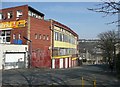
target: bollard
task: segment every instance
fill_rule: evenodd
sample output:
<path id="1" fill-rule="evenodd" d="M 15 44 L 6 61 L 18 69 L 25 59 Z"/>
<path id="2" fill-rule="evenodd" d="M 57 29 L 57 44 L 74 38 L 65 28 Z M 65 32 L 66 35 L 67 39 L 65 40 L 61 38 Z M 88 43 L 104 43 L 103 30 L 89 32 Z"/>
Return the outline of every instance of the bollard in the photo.
<path id="1" fill-rule="evenodd" d="M 93 83 L 93 87 L 96 87 L 96 80 L 94 80 Z"/>
<path id="2" fill-rule="evenodd" d="M 82 87 L 84 87 L 84 80 L 82 76 Z"/>

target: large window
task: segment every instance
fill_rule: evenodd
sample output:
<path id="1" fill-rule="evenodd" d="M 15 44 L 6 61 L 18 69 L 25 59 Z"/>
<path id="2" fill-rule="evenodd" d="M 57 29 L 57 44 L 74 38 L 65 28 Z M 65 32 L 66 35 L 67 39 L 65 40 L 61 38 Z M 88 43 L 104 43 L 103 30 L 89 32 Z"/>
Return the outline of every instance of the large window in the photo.
<path id="1" fill-rule="evenodd" d="M 74 48 L 59 48 L 55 47 L 54 49 L 53 47 L 53 56 L 58 56 L 69 55 L 73 55 L 77 54 L 77 50 Z"/>
<path id="2" fill-rule="evenodd" d="M 58 41 L 58 32 L 54 32 L 54 40 Z"/>
<path id="3" fill-rule="evenodd" d="M 0 43 L 10 43 L 10 35 L 11 31 L 9 30 L 5 30 L 7 31 L 0 31 Z"/>
<path id="4" fill-rule="evenodd" d="M 54 34 L 54 40 L 57 41 L 68 42 L 66 43 L 76 44 L 76 40 L 75 37 L 70 34 L 62 33 L 64 32 L 59 32 L 55 31 Z"/>

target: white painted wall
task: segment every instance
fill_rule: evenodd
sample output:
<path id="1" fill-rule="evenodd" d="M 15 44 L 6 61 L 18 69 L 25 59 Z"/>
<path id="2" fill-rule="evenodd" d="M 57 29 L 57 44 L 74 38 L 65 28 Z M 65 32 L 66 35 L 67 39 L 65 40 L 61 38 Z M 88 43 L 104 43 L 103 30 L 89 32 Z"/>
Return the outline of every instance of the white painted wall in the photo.
<path id="1" fill-rule="evenodd" d="M 71 58 L 69 58 L 69 67 L 71 67 Z"/>
<path id="2" fill-rule="evenodd" d="M 54 70 L 55 66 L 55 59 L 52 59 L 52 67 Z"/>
<path id="3" fill-rule="evenodd" d="M 24 53 L 18 53 L 16 54 L 12 53 L 10 54 L 6 54 L 5 62 L 18 62 L 18 60 L 23 61 L 24 61 L 24 55 L 25 57 Z"/>
<path id="4" fill-rule="evenodd" d="M 59 65 L 60 63 L 60 68 L 63 68 L 63 57 L 62 59 L 61 57 L 60 61 Z"/>
<path id="5" fill-rule="evenodd" d="M 11 54 L 6 54 L 5 57 L 5 63 L 9 63 L 7 64 L 11 63 L 15 63 L 15 64 L 11 66 L 7 66 L 6 64 L 5 69 L 19 68 L 24 68 L 25 64 L 22 63 L 25 63 L 24 61 L 25 59 L 25 54 L 23 53 L 9 53 Z M 20 61 L 22 64 L 20 65 Z"/>
<path id="6" fill-rule="evenodd" d="M 65 58 L 65 68 L 68 68 L 68 58 Z"/>
<path id="7" fill-rule="evenodd" d="M 2 64 L 5 66 L 5 62 L 14 62 L 18 61 L 18 58 L 22 57 L 23 58 L 23 54 L 20 55 L 19 53 L 24 52 L 25 52 L 24 58 L 25 58 L 25 66 L 27 69 L 28 65 L 28 46 L 26 45 L 21 45 L 7 44 L 0 44 L 0 68 Z M 6 52 L 9 53 L 17 53 L 16 55 L 12 54 L 7 54 L 6 56 Z M 7 69 L 6 66 L 5 68 Z M 2 69 L 1 67 L 0 69 Z M 26 55 L 27 56 L 25 56 L 25 55 Z M 7 57 L 7 58 L 6 59 L 6 57 Z M 23 60 L 24 59 L 22 59 L 22 60 Z M 9 67 L 9 69 L 10 69 L 10 68 Z"/>

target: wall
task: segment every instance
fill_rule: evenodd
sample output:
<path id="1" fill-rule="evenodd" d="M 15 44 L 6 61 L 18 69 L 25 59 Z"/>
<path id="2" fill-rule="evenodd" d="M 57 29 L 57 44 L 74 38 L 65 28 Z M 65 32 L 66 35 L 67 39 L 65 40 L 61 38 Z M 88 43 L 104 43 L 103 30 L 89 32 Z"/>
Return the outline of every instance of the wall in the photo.
<path id="1" fill-rule="evenodd" d="M 43 20 L 38 19 L 31 17 L 30 18 L 30 38 L 32 41 L 32 66 L 35 67 L 41 67 L 50 68 L 51 66 L 51 60 L 50 49 L 49 49 L 51 45 L 51 33 L 50 26 L 50 22 Z M 41 39 L 40 37 L 39 35 L 41 35 Z M 48 39 L 46 38 L 48 35 Z M 45 40 L 44 38 L 45 35 Z"/>
<path id="2" fill-rule="evenodd" d="M 20 52 L 25 53 L 25 57 L 24 55 L 25 59 L 24 62 L 25 60 L 25 66 L 27 69 L 28 65 L 28 46 L 26 45 L 18 45 L 4 44 L 0 44 L 1 51 L 0 49 L 0 51 L 2 63 L 1 62 L 0 60 L 0 64 L 3 64 L 4 65 L 3 59 L 4 61 L 6 57 L 6 55 L 5 57 L 6 53 L 22 53 Z M 14 59 L 14 56 L 13 57 Z M 1 66 L 0 65 L 0 67 L 1 67 Z"/>

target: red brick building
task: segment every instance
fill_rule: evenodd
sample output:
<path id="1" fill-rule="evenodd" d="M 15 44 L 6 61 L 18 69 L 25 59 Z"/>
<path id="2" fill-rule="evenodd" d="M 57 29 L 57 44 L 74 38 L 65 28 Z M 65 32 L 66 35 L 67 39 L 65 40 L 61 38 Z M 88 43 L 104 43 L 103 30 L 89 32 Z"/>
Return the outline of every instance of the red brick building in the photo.
<path id="1" fill-rule="evenodd" d="M 20 6 L 8 8 L 0 10 L 0 43 L 7 44 L 25 44 L 29 45 L 30 54 L 30 65 L 33 67 L 37 67 L 54 68 L 54 67 L 55 66 L 55 68 L 65 68 L 63 67 L 56 67 L 54 64 L 54 59 L 58 59 L 62 58 L 63 60 L 61 60 L 63 65 L 60 66 L 65 66 L 64 62 L 62 61 L 66 58 L 66 64 L 66 68 L 68 68 L 67 65 L 70 67 L 75 66 L 77 57 L 77 42 L 78 36 L 76 33 L 66 26 L 58 22 L 51 20 L 44 20 L 44 14 L 27 5 L 22 5 L 24 6 Z M 60 54 L 60 51 L 65 51 L 64 53 Z M 67 60 L 71 60 L 70 65 L 69 62 Z M 62 43 L 65 46 L 61 46 Z M 74 54 L 71 52 L 75 52 Z M 72 63 L 72 61 L 76 61 Z M 67 58 L 71 58 L 69 59 L 67 59 Z M 70 36 L 71 38 L 68 37 Z M 59 62 L 58 64 L 60 65 Z"/>

